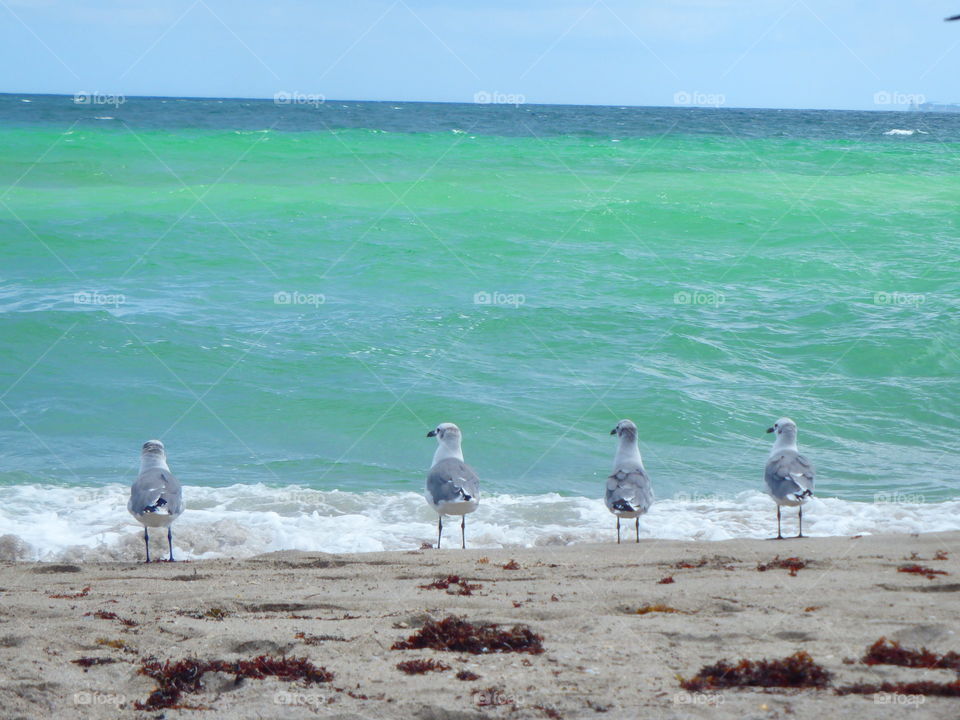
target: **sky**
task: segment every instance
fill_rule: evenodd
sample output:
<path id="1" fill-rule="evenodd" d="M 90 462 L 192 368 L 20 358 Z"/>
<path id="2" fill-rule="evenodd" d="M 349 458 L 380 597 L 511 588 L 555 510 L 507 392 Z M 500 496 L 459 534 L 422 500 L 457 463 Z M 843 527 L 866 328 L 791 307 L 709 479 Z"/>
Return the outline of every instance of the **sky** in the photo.
<path id="1" fill-rule="evenodd" d="M 476 101 L 616 105 L 712 105 L 734 107 L 814 108 L 904 110 L 913 102 L 960 102 L 960 22 L 944 23 L 943 18 L 960 12 L 960 0 L 559 0 L 464 0 L 169 0 L 0 0 L 0 92 L 124 95 L 291 98 L 465 102 Z"/>

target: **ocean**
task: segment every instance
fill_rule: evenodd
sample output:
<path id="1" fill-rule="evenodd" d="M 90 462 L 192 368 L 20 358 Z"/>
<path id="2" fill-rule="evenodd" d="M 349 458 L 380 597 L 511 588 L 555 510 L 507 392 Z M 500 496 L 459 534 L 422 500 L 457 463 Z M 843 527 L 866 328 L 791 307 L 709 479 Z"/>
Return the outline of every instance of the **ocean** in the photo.
<path id="1" fill-rule="evenodd" d="M 481 475 L 482 506 L 466 520 L 468 547 L 493 547 L 614 541 L 614 520 L 601 501 L 616 445 L 609 432 L 620 418 L 634 419 L 657 501 L 641 524 L 641 537 L 714 540 L 775 534 L 775 505 L 762 492 L 769 426 L 782 415 L 798 422 L 800 448 L 817 466 L 817 497 L 805 508 L 804 529 L 814 536 L 960 529 L 960 349 L 960 114 L 357 102 L 188 99 L 0 95 L 0 559 L 77 560 L 140 558 L 143 538 L 125 503 L 144 440 L 160 437 L 185 488 L 186 511 L 173 528 L 180 558 L 241 557 L 282 549 L 352 552 L 416 548 L 434 538 L 436 518 L 421 496 L 435 443 L 425 432 L 447 420 L 463 428 L 465 458 Z M 444 545 L 458 544 L 451 518 Z"/>

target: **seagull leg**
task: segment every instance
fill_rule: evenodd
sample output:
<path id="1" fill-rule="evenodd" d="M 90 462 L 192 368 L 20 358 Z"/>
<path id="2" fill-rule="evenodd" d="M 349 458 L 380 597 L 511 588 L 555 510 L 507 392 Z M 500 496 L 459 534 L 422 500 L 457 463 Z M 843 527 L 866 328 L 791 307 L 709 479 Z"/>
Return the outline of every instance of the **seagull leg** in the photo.
<path id="1" fill-rule="evenodd" d="M 799 528 L 797 537 L 800 538 L 804 537 L 802 533 L 802 503 L 799 507 Z"/>
<path id="2" fill-rule="evenodd" d="M 438 538 L 437 549 L 439 549 L 442 535 L 442 515 L 438 515 Z"/>
<path id="3" fill-rule="evenodd" d="M 462 517 L 461 525 L 462 545 L 462 549 L 465 549 L 465 514 Z"/>
<path id="4" fill-rule="evenodd" d="M 148 563 L 150 562 L 149 545 L 149 540 L 148 531 L 147 527 L 144 527 L 144 537 L 146 554 L 146 558 L 145 562 Z"/>
<path id="5" fill-rule="evenodd" d="M 636 542 L 639 543 L 639 516 L 637 516 L 636 519 Z"/>
<path id="6" fill-rule="evenodd" d="M 619 545 L 621 541 L 620 536 L 620 518 L 621 517 L 617 516 L 617 542 Z"/>
<path id="7" fill-rule="evenodd" d="M 174 559 L 172 545 L 172 528 L 168 525 L 168 535 L 169 557 L 169 561 L 174 563 Z"/>
<path id="8" fill-rule="evenodd" d="M 778 535 L 776 539 L 783 539 L 781 531 L 781 511 L 779 503 L 777 506 L 778 531 Z"/>

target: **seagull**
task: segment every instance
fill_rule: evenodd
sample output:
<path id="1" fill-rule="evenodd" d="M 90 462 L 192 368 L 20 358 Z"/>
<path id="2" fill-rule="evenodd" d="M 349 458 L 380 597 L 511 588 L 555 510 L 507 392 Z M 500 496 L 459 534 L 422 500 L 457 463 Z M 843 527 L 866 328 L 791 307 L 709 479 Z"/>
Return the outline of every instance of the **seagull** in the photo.
<path id="1" fill-rule="evenodd" d="M 766 465 L 764 477 L 769 493 L 777 504 L 778 534 L 777 539 L 783 539 L 780 526 L 781 516 L 781 506 L 799 506 L 799 528 L 797 537 L 802 537 L 802 502 L 813 495 L 815 472 L 813 465 L 797 450 L 797 425 L 793 420 L 784 417 L 775 422 L 773 426 L 767 429 L 767 433 L 776 433 L 776 437 Z"/>
<path id="2" fill-rule="evenodd" d="M 654 499 L 650 480 L 645 471 L 638 446 L 637 437 L 638 433 L 636 425 L 630 420 L 625 419 L 620 421 L 610 434 L 619 436 L 619 443 L 614 462 L 614 472 L 607 478 L 606 487 L 605 502 L 610 512 L 617 516 L 617 541 L 620 545 L 620 518 L 635 518 L 636 532 L 636 542 L 639 542 L 639 516 L 647 512 Z"/>
<path id="3" fill-rule="evenodd" d="M 169 561 L 174 562 L 173 552 L 171 524 L 183 511 L 182 491 L 180 483 L 172 474 L 167 464 L 164 444 L 158 440 L 149 440 L 142 446 L 140 472 L 131 487 L 131 494 L 127 509 L 144 527 L 144 537 L 146 552 L 146 562 L 150 563 L 148 527 L 167 527 L 167 533 L 169 549 Z"/>
<path id="4" fill-rule="evenodd" d="M 428 503 L 438 514 L 438 550 L 442 536 L 442 515 L 462 515 L 461 530 L 462 548 L 465 548 L 465 515 L 476 510 L 479 503 L 479 478 L 473 469 L 464 463 L 461 447 L 461 432 L 458 426 L 452 423 L 441 423 L 435 429 L 428 432 L 426 437 L 436 437 L 438 444 L 426 482 L 425 497 Z"/>

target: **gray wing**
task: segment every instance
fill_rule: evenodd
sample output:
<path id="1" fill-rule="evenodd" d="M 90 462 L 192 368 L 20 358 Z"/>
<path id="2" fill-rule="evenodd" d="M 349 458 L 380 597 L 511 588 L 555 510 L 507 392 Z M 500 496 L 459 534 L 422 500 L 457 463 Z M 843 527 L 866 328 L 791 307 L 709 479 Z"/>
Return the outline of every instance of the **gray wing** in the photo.
<path id="1" fill-rule="evenodd" d="M 146 513 L 157 513 L 175 515 L 181 514 L 183 510 L 182 493 L 181 485 L 168 469 L 153 468 L 142 473 L 132 485 L 130 499 L 128 503 L 128 510 L 135 515 L 142 515 Z"/>
<path id="2" fill-rule="evenodd" d="M 792 495 L 799 499 L 813 494 L 814 487 L 815 471 L 813 466 L 804 456 L 793 450 L 785 450 L 771 457 L 767 463 L 765 470 L 765 481 L 772 495 L 782 498 Z"/>
<path id="3" fill-rule="evenodd" d="M 431 468 L 427 477 L 426 490 L 433 503 L 455 502 L 473 499 L 479 499 L 479 477 L 471 468 L 461 461 L 451 458 L 439 462 Z"/>
<path id="4" fill-rule="evenodd" d="M 654 499 L 651 483 L 643 468 L 629 471 L 619 470 L 608 477 L 606 489 L 605 500 L 607 507 L 612 510 L 643 513 L 647 511 L 652 504 Z"/>

